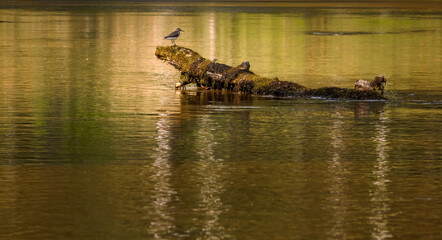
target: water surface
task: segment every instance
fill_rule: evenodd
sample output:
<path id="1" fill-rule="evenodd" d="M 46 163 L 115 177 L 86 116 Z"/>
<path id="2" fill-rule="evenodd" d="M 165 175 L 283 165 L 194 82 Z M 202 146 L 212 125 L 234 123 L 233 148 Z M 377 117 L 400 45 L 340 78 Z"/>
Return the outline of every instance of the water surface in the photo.
<path id="1" fill-rule="evenodd" d="M 442 210 L 441 190 L 442 114 L 441 49 L 442 17 L 439 4 L 427 2 L 418 9 L 399 4 L 379 8 L 362 4 L 341 6 L 289 3 L 282 2 L 271 6 L 262 3 L 170 4 L 114 4 L 2 5 L 0 16 L 0 238 L 13 239 L 336 239 L 439 239 Z M 248 60 L 254 73 L 296 82 L 309 87 L 335 86 L 351 88 L 358 79 L 371 79 L 380 74 L 387 76 L 387 101 L 354 101 L 302 98 L 278 98 L 199 90 L 175 91 L 174 86 L 179 79 L 179 72 L 154 57 L 155 46 L 171 44 L 162 38 L 179 26 L 184 31 L 176 43 L 196 50 L 206 58 L 217 58 L 219 62 L 235 65 Z"/>

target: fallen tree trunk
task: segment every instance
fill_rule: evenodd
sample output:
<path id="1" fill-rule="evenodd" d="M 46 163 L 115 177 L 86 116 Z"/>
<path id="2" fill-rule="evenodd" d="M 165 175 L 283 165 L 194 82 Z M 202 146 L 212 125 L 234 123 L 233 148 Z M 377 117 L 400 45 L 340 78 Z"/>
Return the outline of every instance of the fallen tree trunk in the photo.
<path id="1" fill-rule="evenodd" d="M 188 48 L 177 46 L 157 46 L 155 55 L 160 59 L 166 61 L 181 72 L 181 83 L 177 84 L 177 87 L 183 87 L 190 83 L 194 83 L 198 86 L 214 89 L 224 89 L 234 91 L 264 95 L 283 96 L 308 96 L 332 98 L 355 99 L 387 99 L 375 90 L 361 90 L 332 87 L 313 89 L 305 87 L 294 82 L 285 81 L 281 81 L 276 78 L 268 78 L 257 75 L 250 71 L 250 63 L 244 62 L 238 66 L 234 67 L 223 64 L 216 63 L 216 59 L 212 61 L 204 58 L 196 52 Z"/>

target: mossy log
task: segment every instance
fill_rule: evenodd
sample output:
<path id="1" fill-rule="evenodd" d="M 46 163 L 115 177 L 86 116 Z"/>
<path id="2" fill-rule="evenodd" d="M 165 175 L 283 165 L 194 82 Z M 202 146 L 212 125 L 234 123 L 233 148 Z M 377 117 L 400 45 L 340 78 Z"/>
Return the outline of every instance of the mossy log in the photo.
<path id="1" fill-rule="evenodd" d="M 271 95 L 280 97 L 287 96 L 307 96 L 331 98 L 354 99 L 386 99 L 382 95 L 375 90 L 361 90 L 332 87 L 327 87 L 315 89 L 308 88 L 293 82 L 285 81 L 281 81 L 276 78 L 269 78 L 260 76 L 250 71 L 250 65 L 247 61 L 235 67 L 219 63 L 214 60 L 209 60 L 204 58 L 196 52 L 188 48 L 177 46 L 157 46 L 155 55 L 160 59 L 169 63 L 181 72 L 181 81 L 176 87 L 183 87 L 188 84 L 194 83 L 198 86 L 213 89 L 223 89 L 248 93 L 264 95 Z"/>

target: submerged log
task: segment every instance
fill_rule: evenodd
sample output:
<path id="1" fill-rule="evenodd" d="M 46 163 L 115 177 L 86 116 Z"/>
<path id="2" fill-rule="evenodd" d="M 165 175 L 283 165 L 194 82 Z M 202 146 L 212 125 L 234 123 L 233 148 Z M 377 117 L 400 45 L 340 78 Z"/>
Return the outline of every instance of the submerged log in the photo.
<path id="1" fill-rule="evenodd" d="M 281 81 L 277 78 L 269 78 L 260 76 L 250 71 L 250 66 L 249 62 L 245 62 L 235 67 L 230 66 L 216 62 L 216 59 L 212 61 L 204 58 L 196 52 L 188 48 L 177 46 L 157 46 L 155 55 L 160 59 L 166 61 L 181 72 L 181 82 L 176 85 L 177 88 L 181 88 L 188 84 L 193 83 L 200 87 L 215 89 L 223 89 L 248 93 L 264 95 L 283 96 L 308 96 L 332 98 L 355 99 L 387 99 L 374 89 L 350 89 L 334 87 L 329 87 L 314 89 L 308 88 L 293 82 L 285 81 Z"/>

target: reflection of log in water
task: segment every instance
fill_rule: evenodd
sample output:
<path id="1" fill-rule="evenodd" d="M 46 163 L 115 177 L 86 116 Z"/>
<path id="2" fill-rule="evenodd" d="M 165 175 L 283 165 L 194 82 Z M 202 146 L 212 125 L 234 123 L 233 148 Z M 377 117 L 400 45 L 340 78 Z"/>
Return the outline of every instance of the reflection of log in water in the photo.
<path id="1" fill-rule="evenodd" d="M 203 87 L 215 89 L 222 89 L 263 95 L 284 96 L 307 96 L 333 98 L 354 99 L 385 99 L 381 94 L 374 90 L 361 90 L 332 87 L 327 87 L 315 89 L 308 88 L 293 82 L 285 81 L 281 81 L 276 78 L 268 78 L 257 75 L 250 71 L 250 66 L 249 62 L 244 62 L 238 66 L 234 67 L 218 63 L 214 60 L 209 60 L 202 57 L 202 56 L 190 49 L 178 46 L 168 46 L 166 47 L 158 46 L 155 54 L 159 59 L 164 60 L 176 68 L 181 71 L 182 81 L 176 87 L 183 87 L 189 83 L 193 83 Z"/>
<path id="2" fill-rule="evenodd" d="M 366 101 L 364 102 L 356 102 L 354 105 L 354 117 L 357 118 L 367 118 L 373 115 L 377 118 L 381 116 L 380 115 L 384 113 L 386 105 L 386 101 Z"/>

